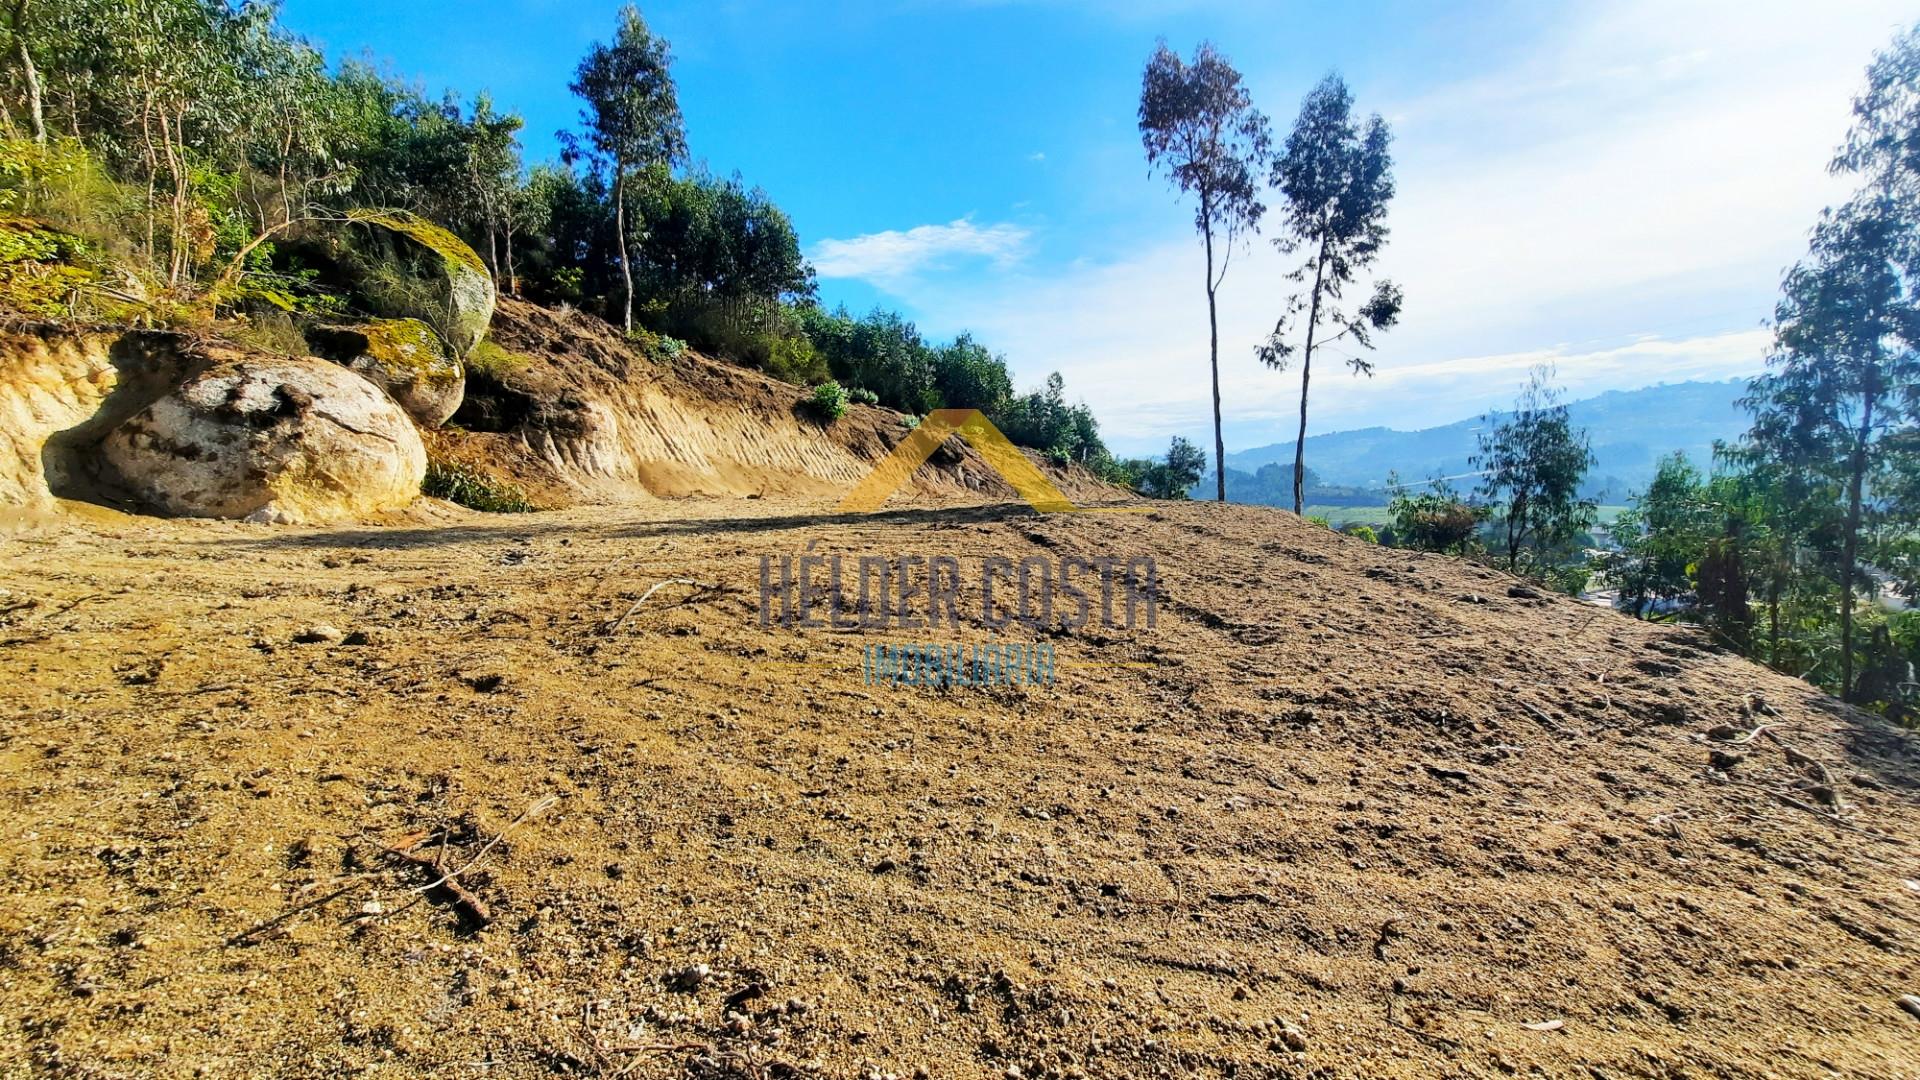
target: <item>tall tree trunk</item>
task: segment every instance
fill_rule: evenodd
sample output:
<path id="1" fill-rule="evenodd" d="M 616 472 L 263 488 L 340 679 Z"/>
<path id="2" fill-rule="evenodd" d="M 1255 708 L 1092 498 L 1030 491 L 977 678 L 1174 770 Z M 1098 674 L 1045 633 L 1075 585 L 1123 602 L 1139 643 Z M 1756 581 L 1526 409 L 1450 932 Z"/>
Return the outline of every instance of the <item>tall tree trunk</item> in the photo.
<path id="1" fill-rule="evenodd" d="M 1208 223 L 1203 229 L 1206 254 L 1206 282 L 1210 329 L 1210 355 L 1217 491 L 1217 501 L 1224 503 L 1226 498 L 1221 400 L 1218 367 L 1218 342 L 1216 292 L 1216 284 L 1213 273 L 1213 241 L 1208 197 L 1202 195 L 1202 219 Z"/>
<path id="2" fill-rule="evenodd" d="M 632 332 L 633 285 L 627 246 L 626 229 L 624 219 L 624 190 L 625 170 L 622 164 L 616 163 L 615 199 L 616 203 L 616 227 L 619 259 L 622 271 L 624 290 L 624 305 L 623 328 L 628 334 Z"/>
<path id="3" fill-rule="evenodd" d="M 27 34 L 29 0 L 15 0 L 13 7 L 13 37 L 15 58 L 21 69 L 31 133 L 35 144 L 45 144 L 46 136 L 40 81 L 28 47 Z"/>
<path id="4" fill-rule="evenodd" d="M 1781 576 L 1776 562 L 1768 583 L 1769 635 L 1769 665 L 1778 671 L 1780 662 L 1779 647 L 1780 603 Z"/>
<path id="5" fill-rule="evenodd" d="M 504 231 L 505 247 L 505 262 L 509 294 L 518 297 L 519 291 L 517 273 L 513 253 L 513 244 L 514 228 L 510 222 Z"/>
<path id="6" fill-rule="evenodd" d="M 485 213 L 485 229 L 487 233 L 488 243 L 487 263 L 497 290 L 503 277 L 500 264 L 494 214 L 488 209 Z"/>
<path id="7" fill-rule="evenodd" d="M 1314 283 L 1302 365 L 1302 380 L 1293 485 L 1295 515 L 1304 514 L 1304 441 L 1306 436 L 1311 362 L 1322 292 L 1323 273 L 1327 252 L 1327 244 L 1323 238 L 1316 263 Z"/>
<path id="8" fill-rule="evenodd" d="M 1858 551 L 1858 535 L 1862 510 L 1862 491 L 1866 460 L 1867 442 L 1870 434 L 1875 394 L 1868 393 L 1864 398 L 1862 417 L 1850 461 L 1847 520 L 1842 555 L 1842 589 L 1840 614 L 1842 659 L 1840 697 L 1843 702 L 1852 702 L 1854 658 L 1852 650 L 1853 624 L 1853 591 Z"/>

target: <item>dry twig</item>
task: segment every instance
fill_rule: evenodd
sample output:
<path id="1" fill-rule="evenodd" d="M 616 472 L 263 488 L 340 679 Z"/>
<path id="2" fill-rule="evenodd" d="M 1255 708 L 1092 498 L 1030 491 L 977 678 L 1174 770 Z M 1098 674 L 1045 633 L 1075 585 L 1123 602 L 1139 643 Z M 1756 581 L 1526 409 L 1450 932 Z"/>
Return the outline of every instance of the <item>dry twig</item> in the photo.
<path id="1" fill-rule="evenodd" d="M 720 592 L 721 586 L 688 578 L 670 578 L 657 583 L 646 590 L 608 630 L 610 636 L 619 633 L 626 623 L 655 592 L 668 585 L 679 585 L 696 588 L 702 591 L 697 596 L 709 592 Z"/>

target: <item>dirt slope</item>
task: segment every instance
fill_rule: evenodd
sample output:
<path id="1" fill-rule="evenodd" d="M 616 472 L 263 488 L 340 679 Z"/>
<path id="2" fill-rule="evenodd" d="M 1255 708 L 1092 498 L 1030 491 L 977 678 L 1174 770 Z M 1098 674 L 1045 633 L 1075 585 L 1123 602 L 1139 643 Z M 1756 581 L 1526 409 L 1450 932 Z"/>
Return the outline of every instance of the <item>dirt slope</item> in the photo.
<path id="1" fill-rule="evenodd" d="M 493 340 L 526 362 L 502 372 L 470 374 L 466 401 L 440 445 L 444 455 L 507 473 L 551 506 L 581 502 L 630 501 L 637 496 L 839 496 L 858 481 L 908 433 L 901 413 L 854 404 L 840 420 L 822 425 L 804 406 L 808 390 L 690 352 L 673 359 L 646 357 L 601 319 L 502 298 L 491 333 Z M 962 440 L 954 440 L 917 474 L 911 496 L 1015 498 L 1015 492 Z M 1030 454 L 1069 498 L 1085 502 L 1126 498 L 1127 494 L 1076 469 L 1054 469 Z"/>
<path id="2" fill-rule="evenodd" d="M 1021 506 L 925 509 L 840 520 L 819 500 L 679 500 L 422 526 L 322 531 L 128 520 L 0 538 L 0 1073 L 11 1076 L 839 1076 L 1920 1076 L 1920 1024 L 1895 998 L 1920 991 L 1920 776 L 1914 739 L 1700 641 L 1565 600 L 1511 595 L 1509 578 L 1452 561 L 1363 546 L 1269 510 L 1192 504 L 1136 514 L 1034 515 Z M 818 553 L 1155 556 L 1166 594 L 1156 630 L 1059 632 L 1057 686 L 933 689 L 864 685 L 858 634 L 757 625 L 759 557 Z M 414 843 L 417 858 L 451 867 L 492 918 L 480 929 L 430 870 L 382 852 Z M 978 618 L 957 631 L 893 633 L 894 638 L 987 641 Z M 1719 726 L 1764 732 L 1739 745 L 1707 741 Z M 295 643 L 316 622 L 360 638 Z M 1829 815 L 1812 777 L 1823 768 L 1841 811 Z"/>

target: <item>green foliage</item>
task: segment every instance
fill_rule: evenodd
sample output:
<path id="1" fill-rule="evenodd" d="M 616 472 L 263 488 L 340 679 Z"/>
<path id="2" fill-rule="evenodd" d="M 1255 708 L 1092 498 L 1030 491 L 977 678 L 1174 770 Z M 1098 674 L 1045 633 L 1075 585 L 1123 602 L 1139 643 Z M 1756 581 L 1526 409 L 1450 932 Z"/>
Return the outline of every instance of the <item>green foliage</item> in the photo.
<path id="1" fill-rule="evenodd" d="M 847 394 L 838 382 L 830 381 L 815 386 L 806 404 L 816 416 L 828 422 L 841 418 L 847 410 Z"/>
<path id="2" fill-rule="evenodd" d="M 24 218 L 0 216 L 0 304 L 25 314 L 43 318 L 57 318 L 75 313 L 84 295 L 98 283 L 99 275 L 89 245 L 77 237 Z"/>
<path id="3" fill-rule="evenodd" d="M 1395 492 L 1389 508 L 1391 541 L 1395 546 L 1424 551 L 1463 555 L 1477 551 L 1479 527 L 1488 515 L 1487 507 L 1466 502 L 1444 479 L 1435 479 L 1419 492 L 1399 484 L 1396 477 L 1388 481 Z"/>
<path id="4" fill-rule="evenodd" d="M 1106 451 L 1092 413 L 1084 404 L 1068 405 L 1064 397 L 1064 381 L 1057 372 L 1048 377 L 1045 389 L 1010 399 L 998 417 L 988 414 L 1004 434 L 1016 444 L 1058 453 L 1066 461 L 1087 461 Z"/>
<path id="5" fill-rule="evenodd" d="M 521 488 L 513 483 L 492 477 L 468 465 L 430 458 L 422 488 L 423 494 L 444 499 L 477 511 L 497 513 L 527 513 L 537 509 Z"/>
<path id="6" fill-rule="evenodd" d="M 1487 417 L 1473 465 L 1484 470 L 1480 494 L 1493 509 L 1509 571 L 1520 571 L 1524 555 L 1529 567 L 1544 567 L 1563 560 L 1565 552 L 1596 519 L 1597 503 L 1578 495 L 1583 478 L 1594 460 L 1585 431 L 1573 429 L 1557 389 L 1551 385 L 1552 369 L 1541 365 L 1533 369 L 1512 413 L 1504 418 Z"/>
<path id="7" fill-rule="evenodd" d="M 1847 203 L 1823 213 L 1811 236 L 1807 256 L 1787 272 L 1775 313 L 1775 345 L 1768 373 L 1753 382 L 1748 403 L 1755 423 L 1738 456 L 1787 488 L 1793 513 L 1785 523 L 1813 557 L 1804 563 L 1833 585 L 1838 631 L 1838 669 L 1831 684 L 1844 700 L 1853 700 L 1862 644 L 1856 631 L 1858 598 L 1876 587 L 1863 568 L 1881 554 L 1898 563 L 1898 552 L 1876 551 L 1889 535 L 1911 534 L 1920 506 L 1910 502 L 1913 448 L 1920 445 L 1920 201 L 1920 158 L 1914 134 L 1920 130 L 1920 33 L 1908 32 L 1869 69 L 1867 92 L 1855 102 L 1855 124 L 1832 168 L 1858 176 L 1863 185 Z"/>
<path id="8" fill-rule="evenodd" d="M 1378 534 L 1374 528 L 1365 524 L 1350 524 L 1340 529 L 1344 534 L 1371 544 L 1381 543 Z"/>
<path id="9" fill-rule="evenodd" d="M 1618 589 L 1620 606 L 1639 615 L 1690 595 L 1694 587 L 1693 573 L 1708 536 L 1718 532 L 1719 522 L 1699 473 L 1683 454 L 1675 453 L 1662 461 L 1658 473 L 1646 492 L 1634 499 L 1633 506 L 1615 519 L 1610 529 L 1615 546 L 1596 561 L 1610 585 Z"/>
<path id="10" fill-rule="evenodd" d="M 843 384 L 862 386 L 876 393 L 881 403 L 904 412 L 924 413 L 946 405 L 935 386 L 932 352 L 913 325 L 896 313 L 878 310 L 861 319 L 854 319 L 843 309 L 830 314 L 814 305 L 801 305 L 793 310 L 804 332 L 825 361 L 832 377 Z M 955 401 L 954 407 L 966 407 Z"/>
<path id="11" fill-rule="evenodd" d="M 42 220 L 90 237 L 109 236 L 121 225 L 132 204 L 132 195 L 110 178 L 100 160 L 78 139 L 59 138 L 40 145 L 28 139 L 0 138 L 0 212 Z"/>
<path id="12" fill-rule="evenodd" d="M 774 298 L 749 296 L 727 297 L 697 289 L 683 289 L 668 296 L 648 301 L 639 312 L 639 320 L 652 330 L 675 337 L 703 352 L 765 371 L 777 378 L 801 384 L 820 381 L 830 374 L 808 339 L 797 314 Z"/>
<path id="13" fill-rule="evenodd" d="M 848 391 L 849 399 L 854 402 L 871 406 L 879 405 L 878 396 L 870 390 L 856 387 Z"/>
<path id="14" fill-rule="evenodd" d="M 798 236 L 789 219 L 760 188 L 748 189 L 738 176 L 723 181 L 702 173 L 684 178 L 671 178 L 648 186 L 637 209 L 640 238 L 634 257 L 640 271 L 636 286 L 643 294 L 668 295 L 694 290 L 723 299 L 763 298 L 772 300 L 810 297 L 814 291 L 813 272 L 802 256 Z"/>
<path id="15" fill-rule="evenodd" d="M 1305 515 L 1304 519 L 1307 523 L 1321 527 L 1330 530 L 1332 528 L 1330 519 L 1322 515 L 1310 515 Z"/>
<path id="16" fill-rule="evenodd" d="M 1197 482 L 1205 467 L 1205 454 L 1198 447 L 1183 437 L 1174 436 L 1165 460 L 1135 462 L 1129 470 L 1131 482 L 1141 494 L 1154 498 L 1182 500 L 1189 498 L 1188 492 Z"/>
<path id="17" fill-rule="evenodd" d="M 1311 367 L 1316 349 L 1346 338 L 1365 349 L 1372 349 L 1372 333 L 1393 326 L 1403 305 L 1401 291 L 1388 280 L 1376 281 L 1372 297 L 1350 316 L 1338 307 L 1344 290 L 1375 260 L 1386 240 L 1386 209 L 1394 193 L 1387 124 L 1376 113 L 1362 126 L 1352 115 L 1352 95 L 1339 75 L 1330 74 L 1308 95 L 1281 154 L 1273 160 L 1271 183 L 1286 197 L 1285 230 L 1274 242 L 1283 255 L 1305 250 L 1307 259 L 1290 277 L 1295 282 L 1312 284 L 1289 298 L 1270 335 L 1255 351 L 1262 362 L 1277 370 L 1285 369 L 1296 348 L 1287 339 L 1290 333 L 1303 332 L 1299 439 L 1296 443 L 1294 509 L 1297 514 L 1305 505 L 1304 458 Z M 1372 375 L 1373 363 L 1355 353 L 1346 360 L 1354 374 Z M 1305 312 L 1304 328 L 1294 326 Z M 1323 326 L 1331 335 L 1316 337 Z"/>

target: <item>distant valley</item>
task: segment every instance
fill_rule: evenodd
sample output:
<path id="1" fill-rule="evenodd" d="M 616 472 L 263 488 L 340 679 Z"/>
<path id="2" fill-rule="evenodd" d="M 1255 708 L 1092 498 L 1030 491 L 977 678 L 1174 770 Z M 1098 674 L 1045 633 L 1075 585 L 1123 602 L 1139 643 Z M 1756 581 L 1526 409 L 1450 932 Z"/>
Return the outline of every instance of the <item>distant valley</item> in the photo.
<path id="1" fill-rule="evenodd" d="M 1652 480 L 1660 458 L 1680 449 L 1703 469 L 1710 467 L 1715 440 L 1735 440 L 1749 428 L 1748 415 L 1737 403 L 1746 390 L 1745 379 L 1714 382 L 1685 382 L 1607 393 L 1570 403 L 1573 422 L 1589 431 L 1597 463 L 1589 475 L 1588 493 L 1606 503 L 1622 503 Z M 1474 486 L 1472 459 L 1485 418 L 1477 417 L 1411 432 L 1375 427 L 1310 436 L 1306 443 L 1306 464 L 1321 485 L 1308 502 L 1357 504 L 1386 501 L 1383 496 L 1363 497 L 1363 493 L 1383 490 L 1389 474 L 1396 472 L 1403 481 L 1419 481 L 1438 476 L 1455 477 L 1462 490 Z M 1295 446 L 1290 440 L 1227 454 L 1228 498 L 1237 501 L 1290 505 L 1290 473 Z M 1205 498 L 1215 489 L 1211 472 L 1194 488 L 1195 498 Z"/>

